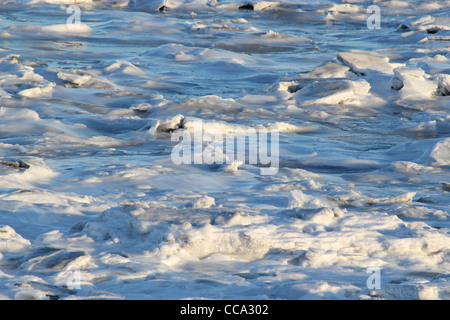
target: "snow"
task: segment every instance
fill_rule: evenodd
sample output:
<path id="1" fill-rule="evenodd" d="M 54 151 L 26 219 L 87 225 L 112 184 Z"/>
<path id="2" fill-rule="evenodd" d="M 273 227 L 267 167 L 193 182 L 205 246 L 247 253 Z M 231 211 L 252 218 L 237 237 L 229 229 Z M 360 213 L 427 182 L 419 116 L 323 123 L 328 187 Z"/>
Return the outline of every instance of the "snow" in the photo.
<path id="1" fill-rule="evenodd" d="M 250 4 L 236 1 L 90 0 L 0 0 L 0 217 L 0 299 L 291 299 L 450 299 L 450 232 L 450 99 L 448 39 L 450 27 L 448 1 L 373 1 L 382 11 L 381 29 L 366 29 L 368 1 L 255 1 Z M 213 162 L 215 154 L 203 151 L 228 134 L 245 138 L 251 132 L 277 132 L 278 149 L 269 149 L 271 164 L 227 157 L 224 163 Z M 191 137 L 194 144 L 199 123 L 202 150 L 192 152 L 204 162 L 174 162 L 171 156 L 179 137 Z M 82 19 L 78 29 L 67 25 L 67 5 L 78 5 Z M 367 282 L 372 267 L 381 270 L 381 288 L 369 288 Z M 249 139 L 248 152 L 260 146 Z M 214 144 L 217 153 L 225 148 Z"/>

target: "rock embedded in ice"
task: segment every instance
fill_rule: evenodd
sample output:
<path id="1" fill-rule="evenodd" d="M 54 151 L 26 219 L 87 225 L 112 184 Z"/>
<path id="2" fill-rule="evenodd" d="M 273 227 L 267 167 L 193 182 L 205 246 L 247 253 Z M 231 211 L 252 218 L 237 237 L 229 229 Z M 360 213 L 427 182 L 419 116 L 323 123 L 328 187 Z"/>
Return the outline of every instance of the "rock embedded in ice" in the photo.
<path id="1" fill-rule="evenodd" d="M 22 168 L 26 169 L 30 168 L 30 165 L 20 160 L 14 161 L 7 161 L 0 159 L 0 165 L 3 165 L 16 168 Z"/>

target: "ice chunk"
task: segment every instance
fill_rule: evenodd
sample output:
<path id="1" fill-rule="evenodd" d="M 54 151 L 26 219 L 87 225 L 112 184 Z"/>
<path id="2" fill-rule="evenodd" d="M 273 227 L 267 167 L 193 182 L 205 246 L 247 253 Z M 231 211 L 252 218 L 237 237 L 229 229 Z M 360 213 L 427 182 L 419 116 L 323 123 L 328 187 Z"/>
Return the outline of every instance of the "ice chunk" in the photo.
<path id="1" fill-rule="evenodd" d="M 422 69 L 416 68 L 400 67 L 395 69 L 394 70 L 394 76 L 391 81 L 391 88 L 397 90 L 401 90 L 400 95 L 400 100 L 423 100 L 429 99 L 435 94 L 437 87 L 436 83 L 432 81 L 427 79 L 425 73 Z"/>
<path id="2" fill-rule="evenodd" d="M 48 248 L 44 248 L 28 255 L 20 266 L 28 271 L 33 270 L 43 272 L 70 270 L 79 270 L 93 266 L 91 257 L 83 251 L 70 251 Z"/>
<path id="3" fill-rule="evenodd" d="M 14 229 L 9 226 L 5 225 L 0 227 L 0 252 L 14 252 L 22 250 L 30 246 L 31 244 L 29 240 L 25 239 L 20 235 L 16 233 Z"/>
<path id="4" fill-rule="evenodd" d="M 120 88 L 110 81 L 106 79 L 96 77 L 93 73 L 88 72 L 80 70 L 65 70 L 57 73 L 58 78 L 64 81 L 66 87 L 70 87 L 79 88 L 77 87 L 86 88 L 91 88 L 107 90 L 120 90 Z"/>
<path id="5" fill-rule="evenodd" d="M 388 150 L 387 154 L 395 156 L 396 160 L 411 161 L 421 164 L 436 166 L 443 166 L 450 165 L 450 138 L 442 138 L 438 139 L 428 139 L 400 144 Z"/>
<path id="6" fill-rule="evenodd" d="M 351 100 L 354 96 L 353 86 L 351 82 L 352 81 L 343 80 L 339 81 L 322 81 L 318 82 L 308 85 L 300 90 L 295 94 L 295 99 L 300 103 L 304 105 L 319 104 L 339 104 Z"/>
<path id="7" fill-rule="evenodd" d="M 243 163 L 243 161 L 233 160 L 231 163 L 222 165 L 222 170 L 229 173 L 237 173 L 239 168 Z"/>
<path id="8" fill-rule="evenodd" d="M 276 1 L 257 1 L 253 6 L 253 10 L 257 11 L 266 10 L 274 8 L 280 4 L 280 2 Z"/>
<path id="9" fill-rule="evenodd" d="M 36 87 L 28 89 L 23 90 L 19 92 L 18 91 L 18 95 L 29 98 L 39 98 L 37 97 L 44 98 L 51 98 L 52 96 L 53 89 L 54 85 L 55 84 L 51 83 L 46 86 L 42 87 Z"/>
<path id="10" fill-rule="evenodd" d="M 12 80 L 12 79 L 17 80 L 27 81 L 34 82 L 40 82 L 45 79 L 40 75 L 35 73 L 33 67 L 23 65 L 19 60 L 20 55 L 13 54 L 0 59 L 0 76 L 5 79 Z"/>
<path id="11" fill-rule="evenodd" d="M 425 16 L 414 17 L 405 19 L 401 24 L 400 23 L 399 29 L 405 30 L 406 29 L 414 29 L 418 27 L 419 26 L 433 22 L 435 19 L 434 17 L 429 15 L 425 15 Z"/>
<path id="12" fill-rule="evenodd" d="M 184 116 L 180 114 L 177 115 L 172 117 L 170 117 L 163 121 L 159 120 L 156 120 L 152 122 L 149 131 L 150 134 L 154 134 L 159 132 L 168 133 L 172 132 L 183 127 L 183 124 Z"/>
<path id="13" fill-rule="evenodd" d="M 347 78 L 349 75 L 350 68 L 334 62 L 328 62 L 324 64 L 320 66 L 319 66 L 312 71 L 307 73 L 304 73 L 300 74 L 301 79 L 302 78 Z"/>
<path id="14" fill-rule="evenodd" d="M 62 24 L 42 26 L 29 25 L 27 26 L 11 26 L 7 31 L 13 35 L 21 34 L 28 37 L 45 36 L 45 37 L 50 36 L 66 37 L 69 36 L 88 36 L 94 31 L 86 24 L 81 22 L 78 26 L 72 26 L 68 24 Z"/>
<path id="15" fill-rule="evenodd" d="M 331 203 L 327 200 L 323 198 L 305 194 L 300 190 L 290 190 L 290 196 L 288 205 L 288 209 L 300 208 L 304 208 L 309 209 L 329 207 Z"/>
<path id="16" fill-rule="evenodd" d="M 123 60 L 119 60 L 105 68 L 104 71 L 107 73 L 114 73 L 132 75 L 146 75 L 146 73 L 142 70 L 133 64 L 127 61 Z"/>
<path id="17" fill-rule="evenodd" d="M 340 104 L 354 101 L 355 94 L 364 95 L 368 93 L 370 89 L 370 84 L 364 80 L 355 82 L 348 80 L 325 80 L 316 82 L 315 82 L 306 86 L 297 92 L 296 92 L 294 96 L 298 103 L 302 105 L 323 104 Z"/>
<path id="18" fill-rule="evenodd" d="M 337 54 L 338 59 L 350 68 L 354 73 L 362 75 L 366 75 L 373 72 L 377 72 L 389 74 L 393 74 L 393 66 L 389 62 L 388 58 L 382 58 L 372 53 L 363 51 L 358 51 L 354 51 L 346 52 L 342 52 Z"/>
<path id="19" fill-rule="evenodd" d="M 197 208 L 203 208 L 207 209 L 215 205 L 215 199 L 212 197 L 210 197 L 205 195 L 202 197 L 197 199 L 191 203 L 189 203 L 188 207 Z"/>
<path id="20" fill-rule="evenodd" d="M 427 163 L 431 165 L 438 166 L 445 166 L 450 165 L 450 138 L 446 138 L 441 140 L 437 143 L 434 146 L 427 160 Z"/>
<path id="21" fill-rule="evenodd" d="M 327 8 L 326 11 L 330 12 L 349 13 L 361 13 L 366 12 L 366 10 L 358 6 L 347 3 L 343 4 L 332 4 L 331 7 Z"/>
<path id="22" fill-rule="evenodd" d="M 335 212 L 331 208 L 325 207 L 314 209 L 306 209 L 296 208 L 289 210 L 283 211 L 282 213 L 289 216 L 293 216 L 315 224 L 319 224 L 327 226 L 331 224 L 335 219 Z"/>

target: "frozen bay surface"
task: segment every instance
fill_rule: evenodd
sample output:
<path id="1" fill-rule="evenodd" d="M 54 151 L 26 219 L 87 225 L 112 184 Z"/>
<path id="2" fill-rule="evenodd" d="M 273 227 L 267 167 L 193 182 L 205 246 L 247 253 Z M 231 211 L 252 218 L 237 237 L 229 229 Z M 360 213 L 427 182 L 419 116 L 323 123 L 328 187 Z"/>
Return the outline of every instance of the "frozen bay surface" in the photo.
<path id="1" fill-rule="evenodd" d="M 85 0 L 0 0 L 0 299 L 450 299 L 450 53 L 450 3 L 446 1 L 361 1 L 240 1 Z M 269 128 L 279 130 L 279 169 L 275 175 L 261 175 L 259 165 L 235 163 L 228 166 L 201 164 L 175 164 L 170 155 L 177 142 L 170 139 L 172 131 L 187 130 L 194 119 L 202 120 L 205 133 L 215 133 L 238 128 Z M 381 29 L 369 29 L 367 8 L 373 4 L 380 8 Z M 77 29 L 66 25 L 75 12 L 66 10 L 73 3 L 81 14 Z"/>

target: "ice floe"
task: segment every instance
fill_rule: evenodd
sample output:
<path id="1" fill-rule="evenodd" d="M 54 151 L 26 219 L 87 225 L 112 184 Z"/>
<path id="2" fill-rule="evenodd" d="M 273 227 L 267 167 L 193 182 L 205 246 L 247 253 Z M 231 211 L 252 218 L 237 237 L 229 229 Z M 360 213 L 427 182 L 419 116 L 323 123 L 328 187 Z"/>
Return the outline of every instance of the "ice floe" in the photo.
<path id="1" fill-rule="evenodd" d="M 0 0 L 0 233 L 0 299 L 438 299 L 450 299 L 449 200 L 450 139 L 448 42 L 450 26 L 448 1 L 372 1 L 382 13 L 380 29 L 367 29 L 369 1 L 332 1 L 98 0 Z M 226 157 L 224 164 L 210 161 L 225 148 L 213 144 L 228 134 L 244 138 L 254 132 L 277 132 L 277 149 L 264 148 L 278 166 L 269 175 L 260 174 L 269 164 Z M 201 124 L 202 151 L 194 150 L 193 157 L 202 155 L 202 162 L 175 162 L 171 156 L 180 142 L 173 138 L 190 137 L 195 144 L 197 124 Z M 80 25 L 68 25 L 71 4 L 81 9 Z M 368 288 L 369 270 L 380 270 L 380 288 Z M 258 145 L 249 138 L 248 151 Z"/>

